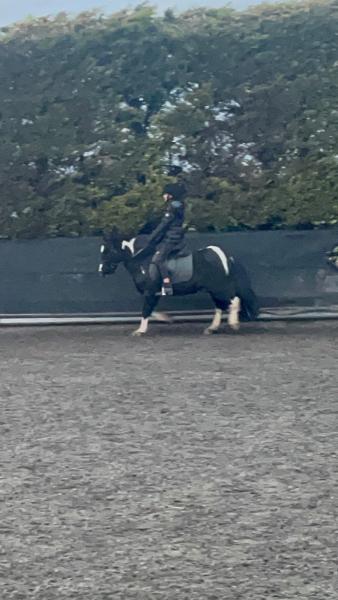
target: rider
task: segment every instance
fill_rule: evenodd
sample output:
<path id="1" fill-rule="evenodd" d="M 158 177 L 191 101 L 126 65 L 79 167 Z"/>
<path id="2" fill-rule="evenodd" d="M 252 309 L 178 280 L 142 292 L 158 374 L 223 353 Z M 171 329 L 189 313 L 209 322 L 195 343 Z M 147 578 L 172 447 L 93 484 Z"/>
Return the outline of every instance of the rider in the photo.
<path id="1" fill-rule="evenodd" d="M 162 280 L 162 295 L 173 295 L 173 290 L 172 284 L 167 266 L 167 261 L 170 256 L 182 251 L 185 245 L 184 234 L 184 219 L 185 207 L 184 203 L 185 189 L 183 185 L 179 183 L 170 183 L 164 189 L 163 198 L 166 204 L 165 213 L 160 223 L 151 234 L 147 245 L 156 244 L 156 251 L 152 259 L 152 263 L 158 267 Z"/>

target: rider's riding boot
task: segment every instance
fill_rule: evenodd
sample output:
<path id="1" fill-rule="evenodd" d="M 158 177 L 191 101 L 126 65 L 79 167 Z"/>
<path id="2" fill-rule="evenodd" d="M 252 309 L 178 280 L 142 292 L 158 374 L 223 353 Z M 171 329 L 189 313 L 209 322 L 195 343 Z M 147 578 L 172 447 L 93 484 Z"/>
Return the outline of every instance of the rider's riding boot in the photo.
<path id="1" fill-rule="evenodd" d="M 172 284 L 169 278 L 165 278 L 163 281 L 163 287 L 162 285 L 161 295 L 164 296 L 169 296 L 173 295 L 173 289 Z"/>

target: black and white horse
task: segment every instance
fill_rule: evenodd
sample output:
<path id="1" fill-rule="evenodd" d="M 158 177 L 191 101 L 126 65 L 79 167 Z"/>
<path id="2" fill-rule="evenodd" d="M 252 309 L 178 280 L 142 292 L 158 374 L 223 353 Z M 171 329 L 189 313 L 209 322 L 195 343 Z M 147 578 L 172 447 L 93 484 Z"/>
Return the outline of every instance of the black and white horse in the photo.
<path id="1" fill-rule="evenodd" d="M 168 265 L 172 279 L 174 296 L 193 294 L 204 290 L 209 293 L 215 305 L 215 312 L 213 320 L 209 327 L 205 330 L 206 334 L 216 333 L 220 328 L 223 311 L 228 310 L 228 324 L 234 331 L 239 328 L 240 318 L 247 321 L 255 320 L 258 314 L 258 303 L 248 275 L 243 266 L 231 257 L 227 257 L 222 249 L 217 246 L 209 246 L 182 257 L 177 257 L 169 260 Z M 103 275 L 113 274 L 119 264 L 123 263 L 125 267 L 132 277 L 137 289 L 144 297 L 141 323 L 133 335 L 142 335 L 147 332 L 149 319 L 152 315 L 160 320 L 165 320 L 165 316 L 154 312 L 160 298 L 161 280 L 157 267 L 150 260 L 155 249 L 145 254 L 140 251 L 147 246 L 148 235 L 141 235 L 129 240 L 124 239 L 115 231 L 105 237 L 101 250 L 101 262 L 98 271 Z"/>
<path id="2" fill-rule="evenodd" d="M 332 250 L 327 253 L 327 260 L 328 264 L 336 270 L 338 270 L 338 245 L 336 245 Z"/>

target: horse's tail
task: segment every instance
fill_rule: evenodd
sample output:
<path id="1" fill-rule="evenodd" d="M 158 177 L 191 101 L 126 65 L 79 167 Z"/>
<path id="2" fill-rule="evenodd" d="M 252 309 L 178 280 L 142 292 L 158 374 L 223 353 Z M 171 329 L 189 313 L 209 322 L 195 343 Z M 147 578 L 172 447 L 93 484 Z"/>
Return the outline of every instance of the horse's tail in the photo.
<path id="1" fill-rule="evenodd" d="M 243 266 L 232 258 L 231 263 L 231 273 L 234 277 L 236 288 L 236 292 L 241 301 L 240 319 L 243 321 L 252 321 L 256 320 L 259 314 L 259 303 L 256 295 L 253 289 L 249 275 Z"/>
<path id="2" fill-rule="evenodd" d="M 252 288 L 248 288 L 240 295 L 241 303 L 240 319 L 243 321 L 253 321 L 257 319 L 259 315 L 259 305 L 257 297 L 253 289 Z"/>

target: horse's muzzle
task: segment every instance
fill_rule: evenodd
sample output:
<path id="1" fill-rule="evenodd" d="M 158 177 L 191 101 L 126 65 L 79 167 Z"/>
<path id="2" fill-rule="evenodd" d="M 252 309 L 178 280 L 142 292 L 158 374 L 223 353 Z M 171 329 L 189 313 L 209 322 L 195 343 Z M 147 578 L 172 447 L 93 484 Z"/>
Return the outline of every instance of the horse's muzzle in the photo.
<path id="1" fill-rule="evenodd" d="M 117 266 L 118 265 L 112 265 L 108 267 L 101 263 L 99 266 L 98 271 L 101 276 L 104 277 L 108 275 L 114 274 L 116 270 Z"/>

